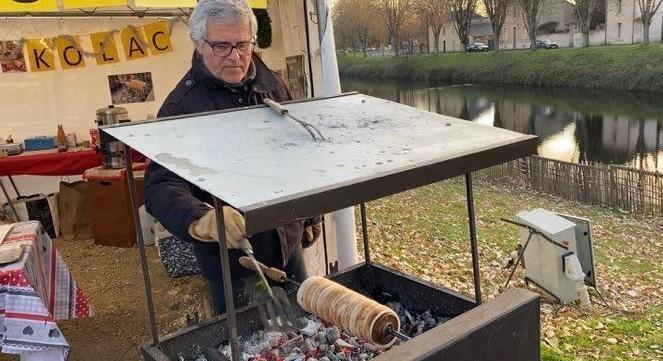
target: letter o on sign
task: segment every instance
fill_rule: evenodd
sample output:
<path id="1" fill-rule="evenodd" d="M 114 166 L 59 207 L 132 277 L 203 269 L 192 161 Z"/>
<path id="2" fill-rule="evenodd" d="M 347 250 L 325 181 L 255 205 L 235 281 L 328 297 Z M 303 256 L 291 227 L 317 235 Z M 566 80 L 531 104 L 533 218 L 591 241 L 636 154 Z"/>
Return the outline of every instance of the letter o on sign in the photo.
<path id="1" fill-rule="evenodd" d="M 11 0 L 11 1 L 24 4 L 35 3 L 39 1 L 40 0 Z"/>

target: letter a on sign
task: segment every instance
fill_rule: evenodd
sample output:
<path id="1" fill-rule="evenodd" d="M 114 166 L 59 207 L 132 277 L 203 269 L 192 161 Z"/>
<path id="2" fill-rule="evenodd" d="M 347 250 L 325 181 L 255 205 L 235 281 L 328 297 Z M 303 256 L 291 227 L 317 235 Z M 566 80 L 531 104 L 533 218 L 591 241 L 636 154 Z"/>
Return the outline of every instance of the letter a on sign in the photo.
<path id="1" fill-rule="evenodd" d="M 92 43 L 93 51 L 95 54 L 96 61 L 98 65 L 102 65 L 114 63 L 118 62 L 119 58 L 114 36 L 112 32 L 98 32 L 90 34 L 90 38 Z"/>
<path id="2" fill-rule="evenodd" d="M 79 49 L 81 49 L 79 41 L 77 37 L 69 36 L 61 36 L 56 39 L 56 44 L 60 61 L 60 64 L 63 69 L 81 68 L 85 66 L 83 55 Z"/>
<path id="3" fill-rule="evenodd" d="M 122 43 L 127 60 L 133 60 L 141 58 L 148 56 L 147 51 L 147 44 L 144 39 L 142 27 L 131 26 L 127 26 L 121 30 L 120 34 L 122 41 Z"/>
<path id="4" fill-rule="evenodd" d="M 150 46 L 150 54 L 155 55 L 170 52 L 173 50 L 172 44 L 170 38 L 170 30 L 167 22 L 163 21 L 159 21 L 143 26 L 148 43 Z"/>
<path id="5" fill-rule="evenodd" d="M 27 51 L 30 65 L 30 69 L 32 72 L 47 71 L 55 70 L 54 55 L 48 44 L 50 42 L 46 39 L 32 39 L 27 41 Z"/>
<path id="6" fill-rule="evenodd" d="M 58 10 L 56 0 L 0 0 L 0 12 L 43 12 L 56 11 Z"/>

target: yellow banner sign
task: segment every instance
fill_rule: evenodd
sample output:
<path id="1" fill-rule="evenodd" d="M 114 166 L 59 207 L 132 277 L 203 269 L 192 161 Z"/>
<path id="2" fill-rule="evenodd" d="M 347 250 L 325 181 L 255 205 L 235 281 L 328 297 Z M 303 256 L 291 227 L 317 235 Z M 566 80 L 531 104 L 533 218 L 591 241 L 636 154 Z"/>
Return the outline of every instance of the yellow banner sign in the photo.
<path id="1" fill-rule="evenodd" d="M 172 52 L 173 49 L 170 37 L 170 31 L 169 24 L 165 21 L 157 21 L 143 26 L 147 41 L 150 46 L 150 53 L 154 55 Z"/>
<path id="2" fill-rule="evenodd" d="M 252 8 L 257 9 L 266 9 L 267 7 L 267 0 L 249 0 L 249 3 Z"/>
<path id="3" fill-rule="evenodd" d="M 138 7 L 172 7 L 176 8 L 181 7 L 195 7 L 197 3 L 197 0 L 135 0 L 135 5 Z"/>
<path id="4" fill-rule="evenodd" d="M 45 12 L 56 11 L 58 10 L 56 0 L 0 0 L 0 12 Z"/>
<path id="5" fill-rule="evenodd" d="M 98 32 L 90 34 L 90 37 L 97 64 L 102 65 L 115 63 L 119 61 L 119 56 L 114 36 L 112 32 Z"/>
<path id="6" fill-rule="evenodd" d="M 197 3 L 197 0 L 135 0 L 135 5 L 139 7 L 195 7 Z M 252 8 L 258 8 L 267 9 L 267 0 L 248 0 L 249 3 Z M 91 3 L 100 0 L 87 0 Z"/>
<path id="7" fill-rule="evenodd" d="M 56 70 L 56 52 L 62 69 L 72 69 L 85 67 L 85 57 L 95 57 L 97 65 L 105 65 L 119 62 L 120 58 L 115 36 L 116 30 L 89 34 L 92 50 L 81 48 L 81 36 L 89 35 L 61 35 L 54 38 L 32 39 L 25 41 L 30 72 L 38 72 Z M 153 55 L 168 53 L 174 50 L 171 38 L 172 23 L 165 19 L 142 26 L 126 26 L 119 31 L 121 41 L 125 56 L 128 61 L 147 57 Z"/>
<path id="8" fill-rule="evenodd" d="M 68 36 L 59 36 L 55 41 L 59 57 L 61 67 L 64 69 L 68 69 L 81 68 L 85 66 L 85 63 L 83 55 L 79 49 L 81 49 L 78 37 Z"/>
<path id="9" fill-rule="evenodd" d="M 148 56 L 147 49 L 147 44 L 144 39 L 143 31 L 142 27 L 131 26 L 127 26 L 121 30 L 120 35 L 125 55 L 128 60 L 133 60 L 141 58 Z"/>
<path id="10" fill-rule="evenodd" d="M 127 6 L 127 0 L 63 0 L 63 9 L 91 8 L 103 7 L 118 6 Z"/>
<path id="11" fill-rule="evenodd" d="M 50 71 L 55 69 L 54 56 L 51 46 L 49 39 L 32 39 L 26 41 L 28 60 L 29 58 L 30 70 L 33 72 Z"/>

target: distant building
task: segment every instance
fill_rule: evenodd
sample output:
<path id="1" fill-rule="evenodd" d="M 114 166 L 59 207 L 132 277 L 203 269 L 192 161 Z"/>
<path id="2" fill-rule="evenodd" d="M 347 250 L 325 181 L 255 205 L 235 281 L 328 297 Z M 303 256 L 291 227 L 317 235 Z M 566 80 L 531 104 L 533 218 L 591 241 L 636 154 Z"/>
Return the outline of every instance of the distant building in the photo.
<path id="1" fill-rule="evenodd" d="M 573 45 L 571 33 L 575 28 L 576 19 L 575 16 L 575 6 L 567 0 L 549 0 L 544 2 L 537 33 L 537 39 L 548 39 L 557 43 L 561 47 L 569 47 Z M 521 49 L 530 47 L 530 42 L 521 9 L 517 5 L 512 5 L 508 10 L 502 32 L 501 45 L 501 49 Z"/>
<path id="2" fill-rule="evenodd" d="M 606 29 L 607 27 L 606 42 L 609 44 L 627 44 L 640 43 L 642 40 L 643 29 L 640 11 L 637 0 L 606 0 Z M 663 25 L 663 5 L 654 16 L 652 22 L 650 29 L 650 42 L 661 42 L 663 39 L 662 31 Z"/>
<path id="3" fill-rule="evenodd" d="M 488 18 L 475 14 L 472 19 L 470 29 L 469 43 L 482 43 L 491 46 L 494 40 L 494 37 L 490 21 Z M 439 41 L 439 52 L 459 52 L 463 51 L 462 45 L 457 34 L 455 27 L 455 22 L 452 16 L 448 16 L 441 29 Z M 434 38 L 431 30 L 429 30 L 429 40 L 432 45 L 434 42 Z M 431 51 L 435 50 L 431 45 Z"/>
<path id="4" fill-rule="evenodd" d="M 548 0 L 544 3 L 537 33 L 537 39 L 546 39 L 555 42 L 561 47 L 581 46 L 582 38 L 577 29 L 576 22 L 575 5 L 566 0 Z M 522 12 L 518 6 L 512 5 L 508 10 L 501 36 L 500 45 L 502 49 L 525 49 L 530 47 L 530 41 L 525 26 Z M 493 47 L 494 43 L 494 36 L 489 18 L 476 14 L 472 21 L 469 43 L 480 42 Z M 439 46 L 440 52 L 456 52 L 461 51 L 462 47 L 455 30 L 453 17 L 449 16 L 445 22 L 440 33 Z M 591 33 L 590 45 L 605 44 L 605 31 L 599 30 Z M 429 31 L 430 43 L 434 42 L 432 31 Z M 433 46 L 430 51 L 434 51 Z"/>

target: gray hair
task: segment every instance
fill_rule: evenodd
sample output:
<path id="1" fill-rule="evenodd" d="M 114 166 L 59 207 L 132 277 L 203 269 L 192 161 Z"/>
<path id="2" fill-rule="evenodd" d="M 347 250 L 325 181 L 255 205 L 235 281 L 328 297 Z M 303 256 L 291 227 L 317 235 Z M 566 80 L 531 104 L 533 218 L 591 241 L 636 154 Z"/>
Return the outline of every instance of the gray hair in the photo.
<path id="1" fill-rule="evenodd" d="M 256 18 L 251 8 L 245 0 L 200 0 L 190 16 L 189 20 L 190 38 L 198 45 L 206 36 L 208 21 L 214 21 L 219 23 L 228 25 L 235 24 L 243 20 L 249 20 L 252 36 L 255 40 L 258 26 Z"/>

